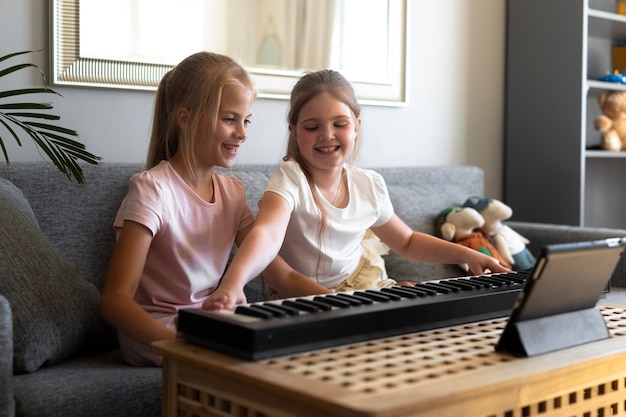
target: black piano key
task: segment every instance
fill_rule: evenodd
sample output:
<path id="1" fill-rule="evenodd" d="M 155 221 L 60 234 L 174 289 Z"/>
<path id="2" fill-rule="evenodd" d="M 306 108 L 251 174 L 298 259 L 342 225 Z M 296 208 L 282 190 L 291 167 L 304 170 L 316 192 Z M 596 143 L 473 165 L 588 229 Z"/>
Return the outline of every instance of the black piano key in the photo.
<path id="1" fill-rule="evenodd" d="M 436 283 L 432 283 L 432 284 L 450 289 L 453 292 L 459 292 L 464 290 L 461 286 L 447 281 L 440 281 Z"/>
<path id="2" fill-rule="evenodd" d="M 527 281 L 528 280 L 528 276 L 520 275 L 522 276 L 515 276 L 515 274 L 508 274 L 510 275 L 510 279 L 514 281 L 515 283 L 520 284 L 525 284 Z"/>
<path id="3" fill-rule="evenodd" d="M 399 295 L 392 292 L 385 291 L 381 291 L 381 289 L 377 290 L 365 290 L 366 293 L 374 293 L 385 297 L 392 301 L 398 301 L 402 299 L 403 298 Z"/>
<path id="4" fill-rule="evenodd" d="M 320 311 L 320 308 L 314 305 L 293 300 L 284 300 L 281 304 L 288 306 L 307 312 L 311 313 L 315 313 Z"/>
<path id="5" fill-rule="evenodd" d="M 488 283 L 495 287 L 501 287 L 506 285 L 505 281 L 494 279 L 488 276 L 479 276 L 477 277 L 473 277 L 470 279 L 473 279 Z"/>
<path id="6" fill-rule="evenodd" d="M 314 306 L 320 310 L 325 311 L 329 311 L 333 308 L 327 304 L 317 302 L 310 299 L 300 298 L 296 300 L 296 301 Z"/>
<path id="7" fill-rule="evenodd" d="M 513 285 L 514 283 L 514 281 L 508 277 L 500 275 L 492 275 L 487 278 L 503 282 L 506 285 Z"/>
<path id="8" fill-rule="evenodd" d="M 405 285 L 400 286 L 404 291 L 408 291 L 412 292 L 418 296 L 419 297 L 424 297 L 432 295 L 436 295 L 436 291 L 435 291 L 431 289 L 421 289 L 417 287 L 415 287 L 419 284 L 416 284 L 416 286 L 411 286 Z"/>
<path id="9" fill-rule="evenodd" d="M 460 287 L 462 290 L 467 291 L 475 290 L 483 287 L 483 284 L 479 283 L 473 283 L 468 280 L 458 279 L 453 279 L 445 282 L 452 283 Z"/>
<path id="10" fill-rule="evenodd" d="M 325 303 L 331 306 L 342 308 L 348 308 L 352 305 L 347 301 L 343 300 L 333 295 L 326 295 L 324 296 L 317 296 L 313 298 L 314 301 L 322 303 Z"/>
<path id="11" fill-rule="evenodd" d="M 455 278 L 455 280 L 459 281 L 471 286 L 475 289 L 482 289 L 489 288 L 493 285 L 480 281 L 474 280 L 472 280 L 468 278 Z"/>
<path id="12" fill-rule="evenodd" d="M 341 293 L 337 293 L 337 294 L 333 296 L 336 297 L 341 300 L 344 300 L 354 307 L 364 305 L 362 304 L 366 304 L 358 297 L 353 296 L 349 294 Z M 371 304 L 371 300 L 366 300 L 369 301 Z"/>
<path id="13" fill-rule="evenodd" d="M 236 306 L 234 313 L 258 318 L 265 319 L 270 319 L 274 317 L 272 313 L 268 311 L 250 307 L 246 306 Z"/>
<path id="14" fill-rule="evenodd" d="M 288 315 L 292 316 L 299 315 L 301 310 L 281 304 L 275 303 L 274 303 L 265 303 L 261 305 L 282 311 Z"/>
<path id="15" fill-rule="evenodd" d="M 257 309 L 268 312 L 274 316 L 275 317 L 283 317 L 287 316 L 286 310 L 282 310 L 271 306 L 257 304 L 253 304 L 249 306 L 254 309 Z"/>
<path id="16" fill-rule="evenodd" d="M 361 296 L 355 293 L 351 294 L 338 293 L 337 296 L 341 296 L 343 298 L 349 298 L 355 300 L 356 300 L 362 304 L 362 305 L 366 305 L 373 304 L 373 300 L 372 299 L 367 297 Z"/>
<path id="17" fill-rule="evenodd" d="M 389 302 L 390 298 L 378 292 L 369 290 L 370 291 L 358 291 L 354 292 L 354 295 L 369 298 L 374 301 L 383 302 Z"/>
<path id="18" fill-rule="evenodd" d="M 479 282 L 484 284 L 488 287 L 486 288 L 492 288 L 496 286 L 496 283 L 493 281 L 486 279 L 488 277 L 480 276 L 475 276 L 468 278 L 468 279 L 475 282 Z"/>
<path id="19" fill-rule="evenodd" d="M 395 287 L 389 287 L 383 288 L 382 287 L 381 292 L 390 293 L 392 293 L 404 298 L 416 298 L 418 295 L 414 292 L 404 290 L 402 287 L 398 286 L 393 286 Z"/>
<path id="20" fill-rule="evenodd" d="M 427 282 L 423 282 L 416 285 L 415 287 L 419 289 L 422 289 L 428 292 L 428 295 L 435 295 L 439 293 L 447 294 L 452 292 L 452 290 L 448 288 L 440 286 L 438 286 L 435 284 Z"/>
<path id="21" fill-rule="evenodd" d="M 485 277 L 480 277 L 481 279 L 486 280 L 492 283 L 493 283 L 494 286 L 499 287 L 506 287 L 507 285 L 511 285 L 511 281 L 510 281 L 506 279 L 500 278 L 493 276 L 483 276 Z"/>

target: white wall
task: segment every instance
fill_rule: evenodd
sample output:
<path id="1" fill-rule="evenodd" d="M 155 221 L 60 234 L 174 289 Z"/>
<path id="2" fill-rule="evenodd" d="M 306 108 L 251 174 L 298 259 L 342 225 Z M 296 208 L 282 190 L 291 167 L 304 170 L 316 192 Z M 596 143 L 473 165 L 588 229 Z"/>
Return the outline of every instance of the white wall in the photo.
<path id="1" fill-rule="evenodd" d="M 365 106 L 362 113 L 364 145 L 361 166 L 457 165 L 470 164 L 482 167 L 486 173 L 486 196 L 501 198 L 501 163 L 503 136 L 505 0 L 409 0 L 410 39 L 409 44 L 409 105 L 401 108 Z M 62 116 L 62 125 L 79 131 L 81 139 L 90 151 L 103 157 L 104 161 L 143 161 L 146 154 L 151 121 L 154 92 L 53 86 L 64 98 L 54 98 L 55 112 Z M 48 48 L 48 0 L 1 0 L 0 5 L 0 56 L 17 51 Z M 277 163 L 283 153 L 286 134 L 285 120 L 288 102 L 280 100 L 260 99 L 255 103 L 249 137 L 240 154 L 239 163 Z M 38 160 L 40 156 L 28 138 L 23 138 L 23 147 L 19 148 L 2 133 L 13 161 Z M 44 68 L 48 68 L 47 50 L 29 58 Z M 0 90 L 7 88 L 6 81 L 0 84 Z M 363 45 L 363 53 L 367 53 L 367 45 Z"/>

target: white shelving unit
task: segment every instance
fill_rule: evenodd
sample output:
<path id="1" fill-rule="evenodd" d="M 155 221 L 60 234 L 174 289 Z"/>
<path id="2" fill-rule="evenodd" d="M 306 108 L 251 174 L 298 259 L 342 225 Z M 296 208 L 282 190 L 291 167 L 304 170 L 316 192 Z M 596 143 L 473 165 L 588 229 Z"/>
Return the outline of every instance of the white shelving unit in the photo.
<path id="1" fill-rule="evenodd" d="M 626 90 L 626 84 L 597 81 L 604 75 L 612 70 L 611 47 L 626 42 L 626 16 L 616 14 L 616 0 L 507 0 L 506 103 L 504 167 L 504 201 L 513 208 L 515 220 L 586 226 L 626 228 L 626 152 L 612 152 L 599 150 L 601 135 L 594 129 L 594 119 L 602 113 L 597 102 L 600 93 L 612 90 Z"/>

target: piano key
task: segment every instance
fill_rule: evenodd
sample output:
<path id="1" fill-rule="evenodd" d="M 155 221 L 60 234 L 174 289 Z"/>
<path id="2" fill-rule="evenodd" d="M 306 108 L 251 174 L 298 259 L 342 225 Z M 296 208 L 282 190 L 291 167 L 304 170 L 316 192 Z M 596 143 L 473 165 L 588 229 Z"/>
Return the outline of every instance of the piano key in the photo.
<path id="1" fill-rule="evenodd" d="M 432 291 L 428 294 L 431 295 L 436 295 L 436 293 L 448 294 L 449 293 L 453 292 L 453 290 L 449 288 L 441 286 L 439 286 L 435 283 L 430 283 L 426 282 L 424 283 L 420 283 L 415 286 L 416 288 L 421 289 L 428 290 Z"/>
<path id="2" fill-rule="evenodd" d="M 478 288 L 481 288 L 476 284 L 471 283 L 468 281 L 464 281 L 460 279 L 453 279 L 449 281 L 446 281 L 446 283 L 453 284 L 458 287 L 462 289 L 461 290 L 465 291 L 469 291 L 474 290 Z"/>
<path id="3" fill-rule="evenodd" d="M 493 277 L 488 277 L 493 280 L 498 280 L 503 282 L 507 285 L 511 285 L 515 284 L 515 281 L 509 277 L 491 276 Z"/>
<path id="4" fill-rule="evenodd" d="M 366 304 L 371 304 L 372 302 L 371 300 L 345 293 L 337 293 L 335 296 L 340 299 L 344 300 L 348 302 L 353 306 L 360 306 Z"/>
<path id="5" fill-rule="evenodd" d="M 473 281 L 485 283 L 488 287 L 488 288 L 492 288 L 497 286 L 501 286 L 501 283 L 491 280 L 485 279 L 488 277 L 480 276 L 476 276 L 474 277 L 468 278 Z"/>
<path id="6" fill-rule="evenodd" d="M 511 276 L 510 279 L 512 279 L 515 283 L 520 284 L 524 284 L 527 280 L 527 276 L 523 278 L 524 277 L 518 276 Z"/>
<path id="7" fill-rule="evenodd" d="M 380 290 L 381 292 L 397 294 L 401 297 L 406 298 L 416 298 L 418 295 L 414 292 L 404 290 L 404 288 L 400 286 L 392 286 L 394 287 L 389 287 L 383 288 Z"/>
<path id="8" fill-rule="evenodd" d="M 288 306 L 310 313 L 315 313 L 320 311 L 319 307 L 313 304 L 306 303 L 301 300 L 284 300 L 281 304 Z"/>
<path id="9" fill-rule="evenodd" d="M 360 296 L 368 298 L 372 300 L 372 301 L 385 302 L 385 303 L 390 301 L 390 298 L 385 296 L 384 294 L 368 291 L 355 291 L 353 294 L 357 296 Z"/>
<path id="10" fill-rule="evenodd" d="M 262 305 L 269 308 L 273 309 L 277 309 L 291 316 L 299 315 L 300 314 L 300 310 L 289 306 L 277 303 L 263 303 Z"/>
<path id="11" fill-rule="evenodd" d="M 481 281 L 476 280 L 472 280 L 468 278 L 456 278 L 452 280 L 454 280 L 465 283 L 466 284 L 471 286 L 475 289 L 482 289 L 491 287 L 493 285 L 485 283 Z"/>
<path id="12" fill-rule="evenodd" d="M 374 301 L 370 298 L 360 295 L 356 293 L 348 294 L 342 294 L 338 293 L 337 296 L 348 297 L 357 300 L 363 305 L 368 305 L 373 304 Z"/>
<path id="13" fill-rule="evenodd" d="M 512 280 L 516 283 L 521 284 L 525 284 L 530 274 L 530 272 L 526 271 L 521 271 L 517 273 L 507 273 L 502 275 Z"/>
<path id="14" fill-rule="evenodd" d="M 323 303 L 320 303 L 307 298 L 297 298 L 296 301 L 316 307 L 319 310 L 324 311 L 328 311 L 332 310 L 332 307 L 327 304 Z"/>
<path id="15" fill-rule="evenodd" d="M 251 306 L 238 306 L 234 309 L 236 314 L 244 315 L 254 317 L 262 319 L 269 319 L 273 318 L 273 314 L 271 312 L 254 308 Z"/>
<path id="16" fill-rule="evenodd" d="M 454 292 L 459 292 L 465 290 L 462 286 L 447 282 L 448 281 L 440 281 L 436 283 L 433 284 L 435 285 L 444 287 L 449 289 Z"/>
<path id="17" fill-rule="evenodd" d="M 437 292 L 431 289 L 422 289 L 416 286 L 401 285 L 400 288 L 405 291 L 409 291 L 412 292 L 419 297 L 425 297 L 438 294 L 437 293 Z"/>
<path id="18" fill-rule="evenodd" d="M 387 298 L 391 301 L 397 301 L 401 300 L 401 296 L 392 292 L 383 291 L 382 292 L 380 288 L 376 290 L 365 290 L 366 293 L 371 293 L 386 297 Z"/>
<path id="19" fill-rule="evenodd" d="M 255 309 L 261 310 L 261 311 L 270 313 L 273 317 L 283 317 L 287 316 L 287 315 L 286 311 L 275 308 L 270 306 L 257 304 L 253 304 L 255 305 L 250 305 L 250 308 Z"/>
<path id="20" fill-rule="evenodd" d="M 333 295 L 327 295 L 323 296 L 318 296 L 313 298 L 314 301 L 327 304 L 334 307 L 345 308 L 349 308 L 351 305 L 348 301 L 344 300 Z"/>

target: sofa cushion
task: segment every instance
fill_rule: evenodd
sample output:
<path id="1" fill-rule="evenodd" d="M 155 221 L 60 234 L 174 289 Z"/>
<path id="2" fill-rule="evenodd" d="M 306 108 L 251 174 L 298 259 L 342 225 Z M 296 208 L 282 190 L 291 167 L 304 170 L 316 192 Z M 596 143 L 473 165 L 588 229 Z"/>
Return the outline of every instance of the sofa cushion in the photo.
<path id="1" fill-rule="evenodd" d="M 55 365 L 43 367 L 38 372 L 13 376 L 13 385 L 16 416 L 25 417 L 153 417 L 161 416 L 162 380 L 162 369 L 155 367 L 136 367 L 126 364 L 119 349 L 90 355 L 78 355 Z"/>
<path id="2" fill-rule="evenodd" d="M 23 373 L 35 371 L 42 365 L 55 363 L 69 356 L 86 345 L 88 340 L 94 340 L 96 334 L 103 331 L 103 322 L 99 312 L 99 293 L 94 285 L 82 279 L 76 267 L 64 259 L 60 252 L 42 233 L 31 208 L 21 191 L 9 181 L 0 178 L 0 257 L 0 292 L 10 303 L 13 317 L 14 373 Z"/>

